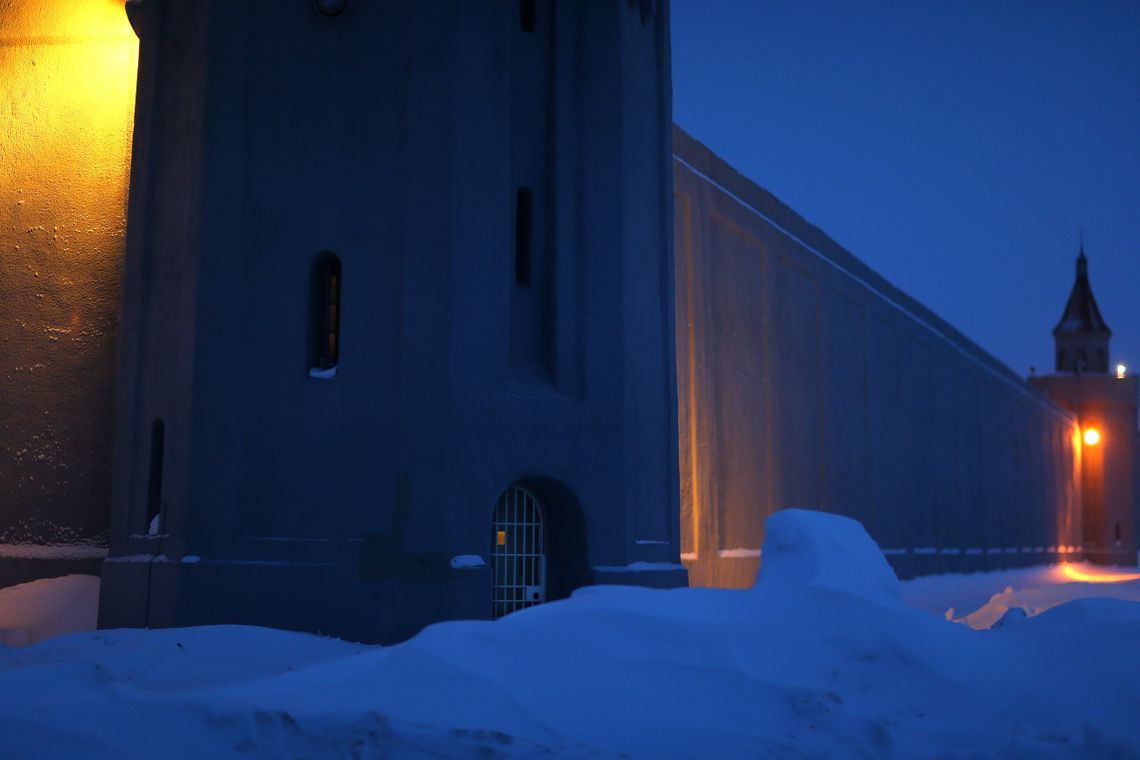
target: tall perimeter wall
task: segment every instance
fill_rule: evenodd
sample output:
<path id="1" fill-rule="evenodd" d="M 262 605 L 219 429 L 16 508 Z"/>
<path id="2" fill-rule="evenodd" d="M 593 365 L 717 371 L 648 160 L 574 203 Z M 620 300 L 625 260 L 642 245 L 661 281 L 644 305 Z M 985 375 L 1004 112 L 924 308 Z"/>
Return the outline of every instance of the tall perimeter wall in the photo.
<path id="1" fill-rule="evenodd" d="M 1000 362 L 873 271 L 770 194 L 743 177 L 682 130 L 674 130 L 675 245 L 682 552 L 692 585 L 751 586 L 759 561 L 766 517 L 778 509 L 800 507 L 845 514 L 862 522 L 901 576 L 1042 563 L 1080 549 L 1079 431 L 1075 418 L 1046 400 Z"/>

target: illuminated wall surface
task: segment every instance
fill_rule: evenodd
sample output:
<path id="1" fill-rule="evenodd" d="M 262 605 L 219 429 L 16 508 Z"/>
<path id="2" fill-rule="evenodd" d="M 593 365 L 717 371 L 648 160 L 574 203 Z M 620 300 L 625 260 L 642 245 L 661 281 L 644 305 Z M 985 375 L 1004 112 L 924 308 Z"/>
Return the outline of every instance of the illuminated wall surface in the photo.
<path id="1" fill-rule="evenodd" d="M 1137 554 L 1135 510 L 1140 508 L 1136 498 L 1136 443 L 1138 378 L 1134 375 L 1119 379 L 1110 374 L 1089 374 L 1079 375 L 1058 373 L 1030 378 L 1030 382 L 1061 406 L 1077 415 L 1084 430 L 1086 444 L 1082 448 L 1082 533 L 1085 553 L 1089 560 L 1109 564 L 1135 565 Z"/>
<path id="2" fill-rule="evenodd" d="M 895 288 L 762 189 L 749 182 L 683 132 L 674 131 L 675 237 L 682 541 L 682 556 L 694 585 L 749 586 L 755 577 L 765 518 L 778 508 L 799 507 L 838 512 L 862 521 L 901 576 L 1053 561 L 1080 544 L 1077 429 L 1073 418 L 1032 391 L 1026 383 L 939 318 Z"/>
<path id="3" fill-rule="evenodd" d="M 109 520 L 111 424 L 120 275 L 124 240 L 137 44 L 120 3 L 109 0 L 0 0 L 0 225 L 0 573 L 0 586 L 26 575 L 33 557 L 97 558 L 103 553 Z"/>

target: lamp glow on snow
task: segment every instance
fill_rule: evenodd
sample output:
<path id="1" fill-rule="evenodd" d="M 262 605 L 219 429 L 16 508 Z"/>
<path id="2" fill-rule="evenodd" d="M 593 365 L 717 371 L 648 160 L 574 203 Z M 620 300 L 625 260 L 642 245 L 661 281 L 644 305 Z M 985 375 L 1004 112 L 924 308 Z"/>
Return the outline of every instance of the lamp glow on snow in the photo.
<path id="1" fill-rule="evenodd" d="M 1117 570 L 1106 569 L 1102 570 L 1085 567 L 1079 567 L 1066 563 L 1061 566 L 1061 571 L 1067 579 L 1078 582 L 1093 583 L 1119 583 L 1140 580 L 1140 574 L 1132 573 L 1124 573 Z"/>
<path id="2" fill-rule="evenodd" d="M 1086 445 L 1091 446 L 1095 446 L 1099 444 L 1101 440 L 1101 435 L 1098 429 L 1094 427 L 1090 427 L 1085 430 L 1083 434 L 1083 440 Z"/>
<path id="3" fill-rule="evenodd" d="M 1116 366 L 1116 379 L 1125 379 L 1127 373 L 1127 369 L 1126 365 L 1122 363 L 1118 363 Z"/>

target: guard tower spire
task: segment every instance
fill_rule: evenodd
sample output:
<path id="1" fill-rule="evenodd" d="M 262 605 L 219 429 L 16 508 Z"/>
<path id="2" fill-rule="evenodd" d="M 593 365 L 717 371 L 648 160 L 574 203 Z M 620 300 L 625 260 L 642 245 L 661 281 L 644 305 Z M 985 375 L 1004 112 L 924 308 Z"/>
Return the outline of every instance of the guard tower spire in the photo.
<path id="1" fill-rule="evenodd" d="M 1053 330 L 1056 346 L 1056 372 L 1076 372 L 1107 373 L 1109 364 L 1108 344 L 1111 333 L 1100 312 L 1090 286 L 1088 275 L 1088 261 L 1084 250 L 1082 229 L 1080 248 L 1076 263 L 1076 278 L 1061 319 Z"/>

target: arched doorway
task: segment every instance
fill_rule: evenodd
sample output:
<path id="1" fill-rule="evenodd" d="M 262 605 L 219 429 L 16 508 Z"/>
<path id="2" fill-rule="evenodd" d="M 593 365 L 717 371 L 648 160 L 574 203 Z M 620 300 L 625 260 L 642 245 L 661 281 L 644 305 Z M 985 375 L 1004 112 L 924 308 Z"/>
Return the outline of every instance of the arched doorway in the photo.
<path id="1" fill-rule="evenodd" d="M 500 495 L 494 511 L 491 535 L 491 551 L 494 580 L 492 603 L 492 617 L 496 619 L 518 610 L 545 602 L 547 581 L 545 521 L 542 505 L 533 492 L 516 484 L 509 487 Z"/>

